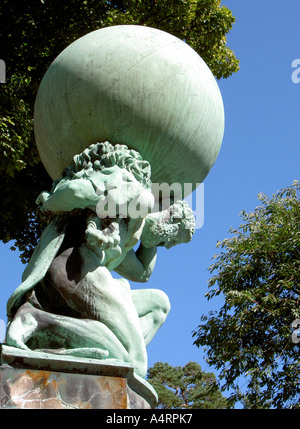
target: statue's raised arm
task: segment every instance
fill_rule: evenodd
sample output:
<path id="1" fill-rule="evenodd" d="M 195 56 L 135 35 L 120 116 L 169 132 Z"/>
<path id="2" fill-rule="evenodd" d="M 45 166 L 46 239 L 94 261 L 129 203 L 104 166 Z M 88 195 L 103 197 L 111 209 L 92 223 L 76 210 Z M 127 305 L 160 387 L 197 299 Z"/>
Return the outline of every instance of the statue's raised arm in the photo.
<path id="1" fill-rule="evenodd" d="M 129 280 L 140 282 L 145 282 L 149 280 L 155 266 L 157 253 L 157 247 L 164 247 L 169 248 L 182 243 L 187 243 L 191 240 L 192 236 L 195 231 L 195 219 L 192 211 L 186 201 L 177 201 L 166 209 L 158 212 L 148 214 L 144 221 L 140 239 L 140 245 L 136 251 L 130 250 L 125 257 L 121 264 L 116 267 L 115 271 Z"/>

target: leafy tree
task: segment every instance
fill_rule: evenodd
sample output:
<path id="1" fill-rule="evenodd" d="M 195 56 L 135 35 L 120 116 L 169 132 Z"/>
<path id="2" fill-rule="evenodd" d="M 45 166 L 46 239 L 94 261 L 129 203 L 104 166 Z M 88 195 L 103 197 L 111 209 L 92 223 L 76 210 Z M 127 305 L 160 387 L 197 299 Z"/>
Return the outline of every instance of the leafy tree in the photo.
<path id="1" fill-rule="evenodd" d="M 238 61 L 230 48 L 226 46 L 226 36 L 235 21 L 229 9 L 221 5 L 221 0 L 114 0 L 110 1 L 96 0 L 72 0 L 63 3 L 58 0 L 31 0 L 22 2 L 14 0 L 2 0 L 0 7 L 0 58 L 7 62 L 6 84 L 0 84 L 0 171 L 2 178 L 0 185 L 1 202 L 0 219 L 0 238 L 4 243 L 13 240 L 22 253 L 22 261 L 27 260 L 43 227 L 35 212 L 35 199 L 41 191 L 51 187 L 51 180 L 42 165 L 36 149 L 33 132 L 33 107 L 39 84 L 48 67 L 58 54 L 73 41 L 91 31 L 105 26 L 123 24 L 132 24 L 152 26 L 171 33 L 190 44 L 205 60 L 217 78 L 226 78 L 238 70 Z"/>
<path id="2" fill-rule="evenodd" d="M 279 191 L 270 198 L 262 194 L 258 197 L 262 204 L 250 213 L 241 212 L 243 222 L 237 230 L 229 229 L 233 236 L 218 243 L 221 252 L 213 257 L 214 261 L 209 268 L 210 273 L 214 273 L 209 282 L 208 300 L 221 294 L 224 298 L 224 304 L 219 311 L 214 311 L 202 317 L 202 323 L 194 332 L 196 345 L 207 347 L 207 362 L 221 371 L 221 377 L 225 382 L 223 387 L 233 389 L 232 401 L 242 400 L 246 408 L 300 408 L 300 373 L 299 344 L 296 328 L 300 318 L 300 208 L 299 197 L 300 185 L 297 181 L 291 186 Z"/>
<path id="3" fill-rule="evenodd" d="M 220 391 L 214 373 L 203 372 L 199 364 L 195 362 L 189 362 L 183 367 L 180 366 L 172 367 L 168 363 L 156 362 L 153 367 L 148 369 L 148 377 L 147 381 L 154 387 L 158 395 L 158 403 L 157 408 L 162 409 L 222 409 L 227 408 L 226 398 L 223 397 Z"/>

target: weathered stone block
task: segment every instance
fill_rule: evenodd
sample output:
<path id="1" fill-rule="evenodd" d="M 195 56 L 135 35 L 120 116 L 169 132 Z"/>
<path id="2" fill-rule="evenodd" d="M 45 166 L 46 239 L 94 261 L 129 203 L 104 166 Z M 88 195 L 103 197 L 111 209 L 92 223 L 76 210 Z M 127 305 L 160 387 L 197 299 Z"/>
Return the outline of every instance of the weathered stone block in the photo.
<path id="1" fill-rule="evenodd" d="M 0 394 L 1 408 L 38 409 L 124 409 L 128 408 L 127 387 L 127 378 L 79 374 L 61 373 L 48 371 L 25 369 L 19 369 L 7 367 L 0 367 L 0 383 L 1 381 Z"/>
<path id="2" fill-rule="evenodd" d="M 147 382 L 136 377 L 131 366 L 124 365 L 110 364 L 93 359 L 69 357 L 26 351 L 2 345 L 0 372 L 0 409 L 136 409 L 154 408 L 156 402 L 156 395 L 154 390 Z"/>

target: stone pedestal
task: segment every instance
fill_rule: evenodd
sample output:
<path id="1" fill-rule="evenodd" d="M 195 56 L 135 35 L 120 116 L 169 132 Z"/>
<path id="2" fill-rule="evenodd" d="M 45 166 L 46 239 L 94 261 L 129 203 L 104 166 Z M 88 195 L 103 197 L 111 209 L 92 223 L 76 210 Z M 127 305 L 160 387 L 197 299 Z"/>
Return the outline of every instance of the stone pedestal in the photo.
<path id="1" fill-rule="evenodd" d="M 151 385 L 137 376 L 130 365 L 111 363 L 94 359 L 71 357 L 22 350 L 2 345 L 1 350 L 0 381 L 0 409 L 7 409 L 147 409 L 154 408 L 157 402 L 157 396 Z"/>

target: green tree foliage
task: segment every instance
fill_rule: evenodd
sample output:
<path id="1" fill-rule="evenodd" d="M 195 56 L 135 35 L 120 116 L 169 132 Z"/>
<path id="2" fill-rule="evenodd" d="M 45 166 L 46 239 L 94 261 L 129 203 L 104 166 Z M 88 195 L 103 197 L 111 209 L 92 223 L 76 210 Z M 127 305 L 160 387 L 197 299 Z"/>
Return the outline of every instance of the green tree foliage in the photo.
<path id="1" fill-rule="evenodd" d="M 222 409 L 227 408 L 227 400 L 222 395 L 220 391 L 214 373 L 203 372 L 199 364 L 195 362 L 189 362 L 183 367 L 180 366 L 172 367 L 168 363 L 156 362 L 153 367 L 148 369 L 148 377 L 147 381 L 154 387 L 158 395 L 158 403 L 157 408 L 162 409 Z"/>
<path id="2" fill-rule="evenodd" d="M 300 408 L 300 374 L 299 343 L 296 335 L 292 338 L 293 322 L 300 318 L 300 206 L 299 199 L 300 185 L 298 181 L 268 198 L 264 194 L 258 195 L 261 205 L 249 214 L 242 212 L 243 221 L 238 230 L 230 229 L 232 236 L 218 243 L 217 247 L 222 251 L 214 257 L 214 262 L 209 268 L 210 274 L 214 273 L 209 282 L 210 290 L 207 295 L 209 299 L 221 294 L 225 302 L 220 310 L 212 312 L 202 317 L 202 323 L 195 332 L 197 346 L 206 347 L 208 363 L 221 370 L 221 377 L 225 382 L 224 387 L 233 389 L 232 401 L 242 400 L 247 408 Z"/>
<path id="3" fill-rule="evenodd" d="M 4 243 L 14 239 L 16 246 L 21 250 L 23 262 L 26 261 L 40 234 L 43 226 L 35 213 L 36 208 L 35 200 L 41 191 L 51 187 L 51 181 L 41 164 L 35 145 L 33 130 L 33 111 L 35 99 L 40 82 L 47 69 L 56 56 L 73 41 L 89 32 L 109 25 L 132 24 L 152 26 L 171 33 L 190 44 L 205 60 L 217 78 L 226 78 L 238 70 L 238 61 L 231 49 L 226 46 L 226 36 L 235 21 L 229 9 L 221 5 L 221 0 L 123 0 L 104 1 L 100 0 L 71 0 L 67 2 L 56 0 L 31 0 L 22 2 L 14 0 L 2 0 L 0 7 L 0 58 L 6 62 L 6 84 L 0 84 L 0 170 L 1 176 L 0 189 L 1 199 L 0 222 L 0 238 Z"/>

